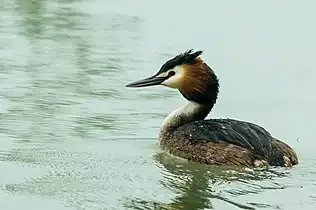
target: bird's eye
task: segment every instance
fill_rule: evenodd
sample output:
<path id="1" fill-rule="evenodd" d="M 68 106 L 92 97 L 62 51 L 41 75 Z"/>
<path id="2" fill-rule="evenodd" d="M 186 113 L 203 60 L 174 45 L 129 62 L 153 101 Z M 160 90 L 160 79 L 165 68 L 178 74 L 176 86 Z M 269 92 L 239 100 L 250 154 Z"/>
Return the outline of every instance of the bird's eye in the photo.
<path id="1" fill-rule="evenodd" d="M 173 71 L 169 71 L 168 73 L 168 77 L 174 76 L 175 74 L 175 72 Z"/>

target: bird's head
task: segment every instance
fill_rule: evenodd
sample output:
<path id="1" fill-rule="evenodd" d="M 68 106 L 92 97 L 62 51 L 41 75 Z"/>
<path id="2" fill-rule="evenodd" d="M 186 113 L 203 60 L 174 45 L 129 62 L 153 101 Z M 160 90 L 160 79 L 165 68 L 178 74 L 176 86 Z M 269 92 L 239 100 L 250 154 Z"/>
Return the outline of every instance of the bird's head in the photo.
<path id="1" fill-rule="evenodd" d="M 187 100 L 206 105 L 208 104 L 213 106 L 217 98 L 219 87 L 218 79 L 211 68 L 199 57 L 202 53 L 202 51 L 198 51 L 194 52 L 191 49 L 185 52 L 180 54 L 169 60 L 162 65 L 160 69 L 157 73 L 150 77 L 127 84 L 126 87 L 145 87 L 157 85 L 163 85 L 171 88 L 178 89 Z"/>

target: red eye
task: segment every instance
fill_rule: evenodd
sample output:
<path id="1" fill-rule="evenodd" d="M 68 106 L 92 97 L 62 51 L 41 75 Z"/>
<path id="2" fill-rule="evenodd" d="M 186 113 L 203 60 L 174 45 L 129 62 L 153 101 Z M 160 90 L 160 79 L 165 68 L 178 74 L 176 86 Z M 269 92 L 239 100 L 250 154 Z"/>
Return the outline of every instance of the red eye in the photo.
<path id="1" fill-rule="evenodd" d="M 168 76 L 169 77 L 176 75 L 175 74 L 175 72 L 173 71 L 169 71 Z"/>

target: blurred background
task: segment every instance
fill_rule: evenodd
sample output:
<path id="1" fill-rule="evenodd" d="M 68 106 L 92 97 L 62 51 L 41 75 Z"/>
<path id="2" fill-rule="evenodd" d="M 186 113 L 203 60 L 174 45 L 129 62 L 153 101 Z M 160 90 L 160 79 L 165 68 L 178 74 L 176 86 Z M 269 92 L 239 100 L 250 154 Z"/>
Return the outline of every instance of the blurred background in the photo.
<path id="1" fill-rule="evenodd" d="M 1 0 L 0 5 L 0 198 L 0 210 L 41 209 L 190 209 L 284 209 L 288 210 L 305 209 L 316 209 L 316 163 L 314 138 L 315 106 L 316 30 L 314 24 L 316 17 L 314 1 L 185 1 L 61 0 Z M 156 72 L 164 62 L 174 56 L 191 48 L 204 51 L 202 57 L 217 73 L 221 86 L 218 102 L 209 117 L 235 118 L 260 124 L 277 137 L 291 145 L 298 153 L 300 164 L 291 169 L 272 168 L 266 171 L 226 169 L 179 162 L 162 154 L 157 145 L 157 137 L 160 125 L 167 114 L 185 102 L 177 91 L 161 87 L 138 89 L 128 89 L 124 87 L 129 82 L 149 76 Z"/>

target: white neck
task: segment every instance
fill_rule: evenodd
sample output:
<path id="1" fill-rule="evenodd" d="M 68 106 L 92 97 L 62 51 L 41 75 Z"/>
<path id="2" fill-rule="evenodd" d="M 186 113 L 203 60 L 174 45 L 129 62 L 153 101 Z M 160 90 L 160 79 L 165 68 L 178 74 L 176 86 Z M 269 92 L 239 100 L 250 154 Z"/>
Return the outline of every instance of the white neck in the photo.
<path id="1" fill-rule="evenodd" d="M 186 105 L 182 106 L 179 108 L 170 113 L 164 120 L 162 127 L 161 132 L 167 131 L 171 129 L 173 129 L 190 122 L 197 120 L 201 120 L 205 118 L 208 114 L 210 112 L 211 108 L 208 107 L 197 103 L 192 101 L 189 101 Z"/>

